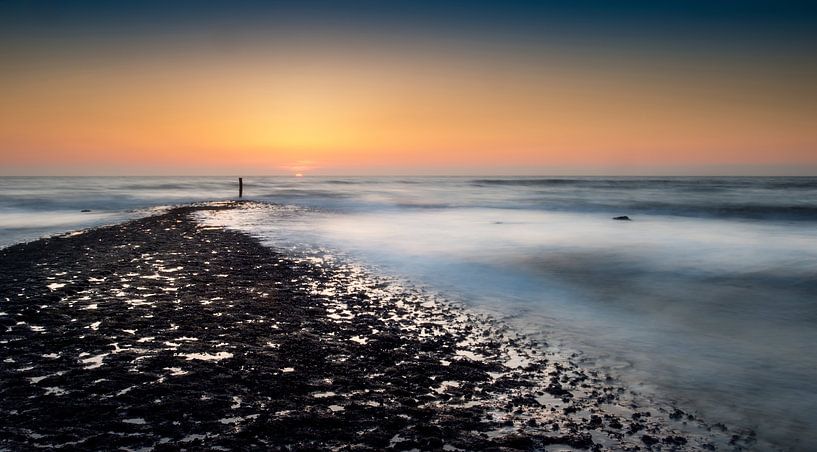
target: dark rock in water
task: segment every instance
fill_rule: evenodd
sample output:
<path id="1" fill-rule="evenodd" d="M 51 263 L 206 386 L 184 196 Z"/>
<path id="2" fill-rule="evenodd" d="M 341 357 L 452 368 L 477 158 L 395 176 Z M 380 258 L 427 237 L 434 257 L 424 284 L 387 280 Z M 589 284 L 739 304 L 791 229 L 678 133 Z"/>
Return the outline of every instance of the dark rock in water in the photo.
<path id="1" fill-rule="evenodd" d="M 648 435 L 643 435 L 641 438 L 642 442 L 648 446 L 651 446 L 658 443 L 658 439 L 652 436 Z"/>
<path id="2" fill-rule="evenodd" d="M 625 221 L 631 221 L 631 217 L 630 219 L 629 216 L 624 215 L 626 216 L 619 216 L 611 218 L 614 220 Z"/>
<path id="3" fill-rule="evenodd" d="M 85 213 L 90 212 L 92 211 L 89 209 L 82 209 L 81 212 Z"/>
<path id="4" fill-rule="evenodd" d="M 679 447 L 684 445 L 688 442 L 687 441 L 684 437 L 680 436 L 668 436 L 662 440 L 662 442 L 671 446 L 679 446 Z"/>

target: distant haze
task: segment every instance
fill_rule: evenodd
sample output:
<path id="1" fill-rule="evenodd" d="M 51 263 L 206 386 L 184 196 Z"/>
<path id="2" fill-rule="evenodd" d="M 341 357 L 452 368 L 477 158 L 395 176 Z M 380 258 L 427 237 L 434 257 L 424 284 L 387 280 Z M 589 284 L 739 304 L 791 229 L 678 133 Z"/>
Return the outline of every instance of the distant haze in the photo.
<path id="1" fill-rule="evenodd" d="M 803 2 L 669 2 L 631 1 L 612 4 L 604 1 L 502 2 L 213 2 L 8 2 L 0 5 L 0 175 L 186 175 L 266 174 L 343 175 L 574 174 L 645 175 L 817 175 L 817 5 Z"/>

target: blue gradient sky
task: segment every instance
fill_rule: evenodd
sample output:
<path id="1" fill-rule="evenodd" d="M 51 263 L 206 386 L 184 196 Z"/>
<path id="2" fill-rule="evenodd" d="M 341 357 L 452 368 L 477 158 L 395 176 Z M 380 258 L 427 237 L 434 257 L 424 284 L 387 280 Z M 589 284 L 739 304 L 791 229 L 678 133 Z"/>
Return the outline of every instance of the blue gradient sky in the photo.
<path id="1" fill-rule="evenodd" d="M 573 172 L 580 173 L 814 173 L 817 166 L 817 56 L 817 2 L 728 1 L 384 2 L 367 1 L 233 2 L 10 2 L 0 3 L 0 54 L 5 66 L 0 78 L 0 92 L 6 100 L 0 108 L 0 161 L 4 174 L 201 173 L 254 170 L 272 174 L 300 170 L 321 173 Z"/>

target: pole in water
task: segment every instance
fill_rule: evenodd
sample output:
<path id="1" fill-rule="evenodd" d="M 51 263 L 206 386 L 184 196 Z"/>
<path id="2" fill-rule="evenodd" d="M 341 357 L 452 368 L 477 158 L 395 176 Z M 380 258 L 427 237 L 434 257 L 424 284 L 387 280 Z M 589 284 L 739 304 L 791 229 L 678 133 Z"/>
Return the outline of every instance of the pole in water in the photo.
<path id="1" fill-rule="evenodd" d="M 242 198 L 243 196 L 243 178 L 239 178 L 239 198 Z"/>

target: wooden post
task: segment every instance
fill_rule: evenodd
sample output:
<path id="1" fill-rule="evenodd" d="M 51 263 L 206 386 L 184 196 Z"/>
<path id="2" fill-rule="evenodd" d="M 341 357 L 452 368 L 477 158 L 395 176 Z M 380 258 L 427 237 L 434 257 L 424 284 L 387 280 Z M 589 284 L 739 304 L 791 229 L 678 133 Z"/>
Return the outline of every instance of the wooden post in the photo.
<path id="1" fill-rule="evenodd" d="M 239 180 L 239 198 L 242 198 L 243 196 L 243 178 L 240 177 Z"/>

